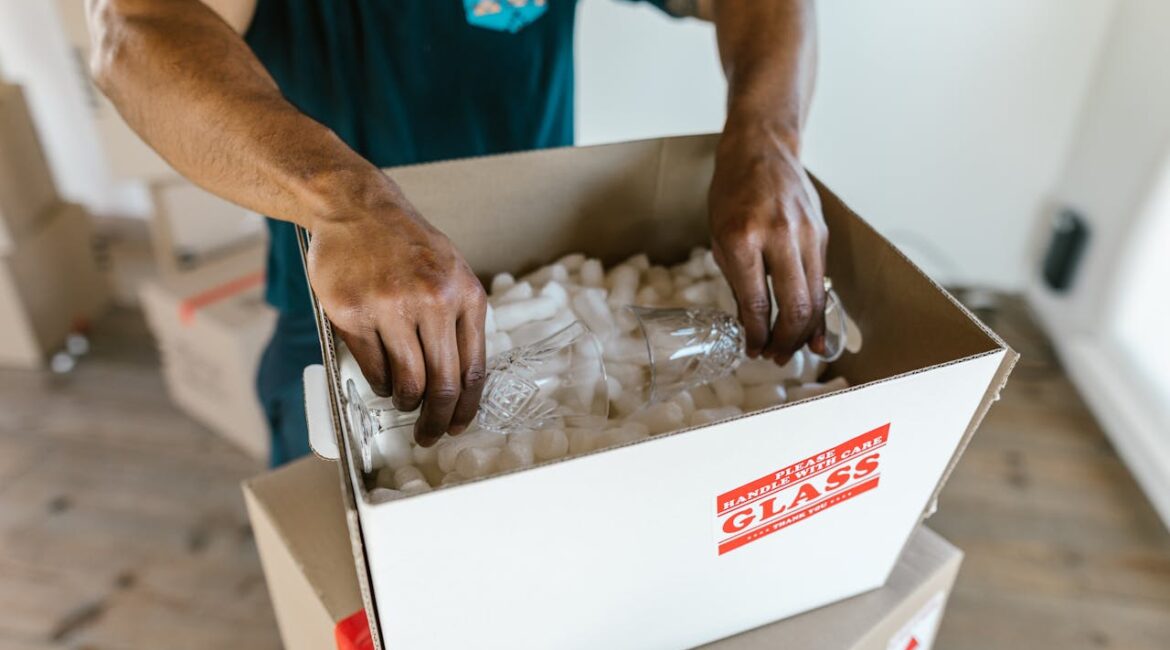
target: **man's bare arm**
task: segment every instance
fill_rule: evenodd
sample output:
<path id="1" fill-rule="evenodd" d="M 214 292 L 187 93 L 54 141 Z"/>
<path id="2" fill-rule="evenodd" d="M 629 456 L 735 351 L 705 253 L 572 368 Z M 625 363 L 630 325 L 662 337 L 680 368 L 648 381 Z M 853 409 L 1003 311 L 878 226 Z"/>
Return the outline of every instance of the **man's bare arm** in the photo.
<path id="1" fill-rule="evenodd" d="M 236 31 L 201 0 L 89 0 L 91 30 L 94 35 L 93 73 L 101 89 L 110 97 L 128 123 L 178 171 L 210 191 L 258 212 L 306 226 L 313 234 L 308 260 L 309 279 L 324 308 L 377 394 L 392 395 L 402 411 L 424 406 L 414 434 L 422 444 L 433 444 L 443 433 L 463 431 L 475 414 L 484 379 L 484 317 L 487 301 L 482 287 L 452 243 L 420 216 L 389 178 L 346 146 L 333 132 L 294 109 Z"/>
<path id="2" fill-rule="evenodd" d="M 129 124 L 179 172 L 205 188 L 249 208 L 309 227 L 320 216 L 343 208 L 341 201 L 360 198 L 368 186 L 388 183 L 377 170 L 352 151 L 333 133 L 297 110 L 284 99 L 276 85 L 236 31 L 201 0 L 89 0 L 94 45 L 91 66 L 96 83 L 110 97 Z"/>
<path id="3" fill-rule="evenodd" d="M 747 335 L 749 352 L 784 362 L 806 342 L 816 351 L 824 353 L 824 260 L 828 237 L 817 194 L 800 161 L 802 132 L 812 97 L 817 59 L 814 0 L 712 0 L 709 10 L 716 26 L 719 49 L 728 82 L 728 114 L 717 155 L 709 201 L 714 253 L 734 290 Z M 778 313 L 775 323 L 769 323 L 772 297 L 766 284 L 771 277 Z"/>

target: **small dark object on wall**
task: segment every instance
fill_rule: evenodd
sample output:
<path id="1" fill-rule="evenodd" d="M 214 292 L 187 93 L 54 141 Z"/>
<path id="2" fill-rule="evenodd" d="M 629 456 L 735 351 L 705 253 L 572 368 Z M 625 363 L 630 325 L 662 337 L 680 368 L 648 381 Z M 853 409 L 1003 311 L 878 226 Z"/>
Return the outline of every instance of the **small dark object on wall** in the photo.
<path id="1" fill-rule="evenodd" d="M 1089 229 L 1085 219 L 1072 209 L 1066 207 L 1057 214 L 1053 222 L 1051 239 L 1043 263 L 1043 276 L 1047 285 L 1055 292 L 1065 292 L 1070 288 L 1089 238 Z"/>

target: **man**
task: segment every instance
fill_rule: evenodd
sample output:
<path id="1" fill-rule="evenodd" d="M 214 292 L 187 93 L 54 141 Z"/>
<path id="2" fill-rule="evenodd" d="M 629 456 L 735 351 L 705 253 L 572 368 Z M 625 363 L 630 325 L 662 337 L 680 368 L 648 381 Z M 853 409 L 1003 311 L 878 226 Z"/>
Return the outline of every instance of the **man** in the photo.
<path id="1" fill-rule="evenodd" d="M 320 357 L 293 224 L 309 229 L 308 280 L 373 389 L 407 411 L 423 406 L 414 434 L 423 446 L 464 430 L 475 415 L 484 381 L 484 290 L 454 245 L 418 213 L 381 166 L 572 144 L 574 0 L 89 0 L 95 79 L 133 128 L 181 173 L 212 192 L 272 218 L 267 295 L 281 316 L 262 362 L 257 386 L 273 427 L 273 464 L 307 453 L 300 372 Z M 714 22 L 729 88 L 727 121 L 718 148 L 709 202 L 713 250 L 736 295 L 750 353 L 783 362 L 806 342 L 823 351 L 823 271 L 827 234 L 816 193 L 799 161 L 801 134 L 813 88 L 816 54 L 812 0 L 650 0 L 674 14 L 700 14 Z M 770 324 L 770 276 L 780 315 Z"/>

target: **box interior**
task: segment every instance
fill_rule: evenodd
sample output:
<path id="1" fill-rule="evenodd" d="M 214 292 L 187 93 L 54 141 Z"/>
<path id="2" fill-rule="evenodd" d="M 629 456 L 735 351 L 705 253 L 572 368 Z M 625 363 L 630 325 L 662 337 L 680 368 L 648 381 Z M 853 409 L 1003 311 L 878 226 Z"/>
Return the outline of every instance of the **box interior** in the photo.
<path id="1" fill-rule="evenodd" d="M 669 264 L 685 260 L 692 246 L 709 245 L 706 196 L 713 168 L 714 134 L 491 157 L 489 165 L 482 158 L 403 167 L 388 171 L 421 213 L 453 240 L 485 283 L 496 272 L 525 272 L 571 252 L 581 251 L 610 265 L 643 251 L 655 262 Z M 830 234 L 828 272 L 848 311 L 864 333 L 865 344 L 860 354 L 844 356 L 833 369 L 857 385 L 1006 347 L 831 192 L 817 182 Z"/>
<path id="2" fill-rule="evenodd" d="M 411 166 L 387 170 L 422 214 L 455 242 L 484 282 L 497 272 L 523 273 L 571 252 L 583 252 L 610 265 L 643 251 L 655 262 L 668 264 L 684 260 L 692 246 L 707 245 L 706 195 L 713 167 L 714 134 L 524 153 Z M 1006 349 L 1006 345 L 818 181 L 817 186 L 831 234 L 828 258 L 829 273 L 848 311 L 863 332 L 865 343 L 860 353 L 843 357 L 831 370 L 858 386 Z M 377 611 L 369 588 L 355 498 L 364 491 L 351 462 L 348 427 L 338 406 L 340 391 L 332 330 L 318 304 L 317 314 L 333 401 L 332 415 L 341 453 L 341 477 L 358 575 L 368 613 L 377 629 Z"/>

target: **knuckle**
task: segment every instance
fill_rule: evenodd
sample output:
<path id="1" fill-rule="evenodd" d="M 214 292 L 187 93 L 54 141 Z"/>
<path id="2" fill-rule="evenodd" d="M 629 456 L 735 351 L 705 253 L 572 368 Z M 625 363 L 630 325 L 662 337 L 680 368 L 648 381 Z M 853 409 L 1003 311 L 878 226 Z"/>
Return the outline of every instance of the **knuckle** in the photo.
<path id="1" fill-rule="evenodd" d="M 435 402 L 442 403 L 449 403 L 457 400 L 461 392 L 459 384 L 450 380 L 441 380 L 428 389 L 427 398 Z"/>
<path id="2" fill-rule="evenodd" d="M 467 389 L 477 389 L 485 383 L 487 375 L 485 367 L 482 363 L 475 363 L 465 371 L 463 377 L 463 386 Z"/>
<path id="3" fill-rule="evenodd" d="M 408 402 L 415 402 L 421 399 L 423 392 L 421 384 L 413 378 L 402 377 L 396 380 L 394 387 L 394 394 L 401 400 Z"/>
<path id="4" fill-rule="evenodd" d="M 807 323 L 811 320 L 814 313 L 814 309 L 810 300 L 806 298 L 801 298 L 791 301 L 783 312 L 782 320 L 789 331 L 801 329 Z"/>
<path id="5" fill-rule="evenodd" d="M 771 302 L 766 294 L 756 294 L 748 296 L 744 300 L 744 307 L 747 312 L 752 315 L 760 315 L 770 313 L 771 306 Z"/>

